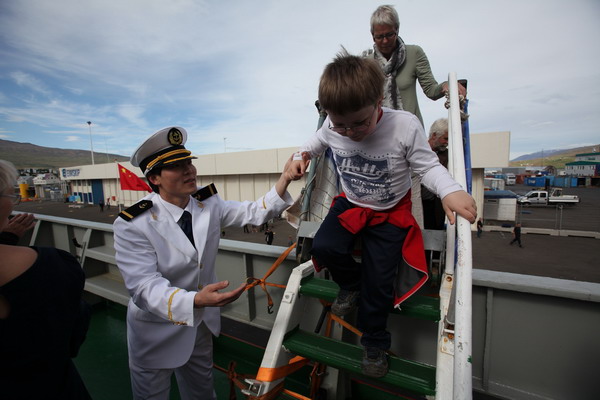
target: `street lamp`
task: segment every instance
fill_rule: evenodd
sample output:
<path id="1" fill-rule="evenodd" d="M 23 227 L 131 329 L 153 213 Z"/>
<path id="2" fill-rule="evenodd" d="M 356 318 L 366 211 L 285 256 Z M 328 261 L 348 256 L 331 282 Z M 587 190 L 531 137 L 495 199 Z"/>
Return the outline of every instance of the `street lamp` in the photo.
<path id="1" fill-rule="evenodd" d="M 91 152 L 92 165 L 94 165 L 94 160 L 93 145 L 92 138 L 91 125 L 91 121 L 87 121 L 87 123 L 89 127 L 90 140 Z"/>

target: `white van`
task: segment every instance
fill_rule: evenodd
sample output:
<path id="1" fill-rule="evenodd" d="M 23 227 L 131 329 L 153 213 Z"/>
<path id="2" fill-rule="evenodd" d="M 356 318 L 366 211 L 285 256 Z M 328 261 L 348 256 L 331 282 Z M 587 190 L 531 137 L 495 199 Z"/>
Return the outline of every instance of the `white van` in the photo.
<path id="1" fill-rule="evenodd" d="M 511 173 L 508 173 L 505 175 L 506 177 L 505 181 L 506 185 L 515 185 L 516 183 L 516 178 L 515 174 Z"/>

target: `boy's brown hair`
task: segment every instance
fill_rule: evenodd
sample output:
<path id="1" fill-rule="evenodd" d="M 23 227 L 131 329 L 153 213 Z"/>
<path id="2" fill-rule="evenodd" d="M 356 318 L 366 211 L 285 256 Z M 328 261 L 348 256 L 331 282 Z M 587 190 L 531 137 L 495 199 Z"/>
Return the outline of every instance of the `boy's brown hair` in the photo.
<path id="1" fill-rule="evenodd" d="M 343 115 L 357 111 L 367 106 L 375 105 L 383 96 L 383 89 L 385 77 L 378 64 L 372 59 L 350 55 L 345 49 L 338 53 L 332 62 L 326 66 L 320 80 L 318 96 L 321 107 L 328 112 Z"/>

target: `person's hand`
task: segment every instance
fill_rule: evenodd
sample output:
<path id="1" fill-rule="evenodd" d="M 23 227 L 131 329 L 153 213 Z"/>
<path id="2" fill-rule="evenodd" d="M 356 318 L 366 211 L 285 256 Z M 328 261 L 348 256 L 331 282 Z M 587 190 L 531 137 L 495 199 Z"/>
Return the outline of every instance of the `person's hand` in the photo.
<path id="1" fill-rule="evenodd" d="M 310 162 L 310 155 L 306 151 L 301 153 L 295 153 L 286 164 L 286 168 L 289 166 L 290 173 L 293 179 L 291 180 L 297 180 L 304 176 Z"/>
<path id="2" fill-rule="evenodd" d="M 442 205 L 451 225 L 455 223 L 455 217 L 454 212 L 466 219 L 471 223 L 476 222 L 477 212 L 476 203 L 472 197 L 467 192 L 460 190 L 446 195 L 442 200 Z"/>
<path id="3" fill-rule="evenodd" d="M 18 214 L 11 218 L 10 218 L 8 223 L 2 231 L 11 233 L 15 235 L 20 239 L 25 233 L 27 231 L 31 229 L 35 226 L 34 215 L 32 214 L 22 213 L 24 214 Z"/>
<path id="4" fill-rule="evenodd" d="M 467 91 L 465 87 L 459 82 L 457 82 L 458 84 L 458 88 L 459 96 L 464 96 L 462 97 L 466 98 Z M 449 89 L 448 88 L 448 84 L 449 83 L 445 82 L 443 83 L 442 84 L 442 89 L 445 94 L 447 94 Z"/>
<path id="5" fill-rule="evenodd" d="M 219 291 L 228 287 L 229 285 L 229 281 L 222 281 L 212 284 L 206 285 L 201 291 L 197 292 L 194 298 L 194 303 L 195 307 L 220 307 L 235 301 L 244 291 L 247 284 L 243 283 L 237 288 L 227 292 L 220 293 Z"/>
<path id="6" fill-rule="evenodd" d="M 295 160 L 296 157 L 293 155 L 288 159 L 284 167 L 284 169 L 275 187 L 277 192 L 280 197 L 283 197 L 286 190 L 291 181 L 298 180 L 303 176 L 309 162 L 308 153 L 304 152 L 302 155 L 303 160 Z"/>

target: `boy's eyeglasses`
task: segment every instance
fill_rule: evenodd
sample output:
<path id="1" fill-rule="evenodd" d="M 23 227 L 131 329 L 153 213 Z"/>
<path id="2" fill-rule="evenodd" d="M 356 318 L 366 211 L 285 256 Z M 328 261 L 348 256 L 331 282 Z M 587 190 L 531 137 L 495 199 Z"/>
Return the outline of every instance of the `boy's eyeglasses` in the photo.
<path id="1" fill-rule="evenodd" d="M 387 32 L 389 33 L 378 35 L 374 35 L 373 38 L 376 41 L 381 41 L 384 39 L 390 39 L 394 38 L 397 34 L 396 32 Z"/>
<path id="2" fill-rule="evenodd" d="M 20 203 L 21 197 L 20 195 L 14 195 L 0 194 L 0 197 L 7 197 L 12 199 L 12 201 L 13 205 L 17 205 Z"/>
<path id="3" fill-rule="evenodd" d="M 369 118 L 361 123 L 351 127 L 343 127 L 333 126 L 330 122 L 329 129 L 337 133 L 344 135 L 347 131 L 351 130 L 356 133 L 362 133 L 368 130 L 372 122 L 374 112 L 377 108 L 377 106 L 374 106 L 374 109 Z"/>

